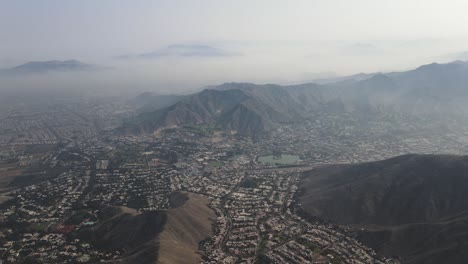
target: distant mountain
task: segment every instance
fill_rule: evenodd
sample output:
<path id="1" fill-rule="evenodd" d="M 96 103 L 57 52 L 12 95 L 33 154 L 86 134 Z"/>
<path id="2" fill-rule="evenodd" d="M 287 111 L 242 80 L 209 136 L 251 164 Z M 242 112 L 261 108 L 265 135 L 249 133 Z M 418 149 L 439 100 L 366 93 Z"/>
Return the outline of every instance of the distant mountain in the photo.
<path id="1" fill-rule="evenodd" d="M 223 57 L 227 56 L 238 55 L 237 54 L 230 52 L 217 48 L 206 45 L 193 45 L 179 44 L 177 45 L 170 45 L 157 51 L 132 55 L 125 55 L 117 57 L 119 59 L 154 59 L 164 57 Z"/>
<path id="2" fill-rule="evenodd" d="M 0 70 L 0 75 L 11 75 L 34 74 L 38 74 L 52 72 L 60 72 L 83 71 L 88 71 L 97 69 L 94 65 L 87 64 L 80 62 L 76 60 L 67 60 L 65 61 L 35 61 L 26 63 L 12 68 Z"/>
<path id="3" fill-rule="evenodd" d="M 300 185 L 298 199 L 305 211 L 311 215 L 330 220 L 336 223 L 350 225 L 356 228 L 365 228 L 358 235 L 362 241 L 374 248 L 381 254 L 389 256 L 402 256 L 405 263 L 468 263 L 468 231 L 468 156 L 416 155 L 405 155 L 382 161 L 351 165 L 339 165 L 323 167 L 309 172 Z"/>
<path id="4" fill-rule="evenodd" d="M 271 84 L 259 85 L 248 83 L 226 83 L 219 86 L 212 86 L 202 91 L 175 103 L 167 108 L 145 113 L 127 123 L 121 131 L 128 133 L 151 133 L 160 128 L 181 126 L 187 124 L 214 123 L 226 129 L 235 130 L 243 134 L 254 134 L 267 132 L 283 123 L 300 122 L 320 112 L 337 113 L 371 114 L 377 112 L 394 111 L 412 115 L 455 115 L 460 116 L 468 114 L 468 62 L 457 61 L 446 64 L 435 64 L 425 65 L 413 70 L 405 72 L 367 75 L 358 78 L 325 84 L 319 84 L 309 83 L 300 85 L 284 86 Z"/>

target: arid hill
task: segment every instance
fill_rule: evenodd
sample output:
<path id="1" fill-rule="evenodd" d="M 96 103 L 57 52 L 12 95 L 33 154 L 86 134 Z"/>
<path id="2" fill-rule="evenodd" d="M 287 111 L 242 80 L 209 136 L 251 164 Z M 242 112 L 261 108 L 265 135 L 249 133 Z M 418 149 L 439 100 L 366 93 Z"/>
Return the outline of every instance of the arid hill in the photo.
<path id="1" fill-rule="evenodd" d="M 154 263 L 158 256 L 159 246 L 158 235 L 162 232 L 167 220 L 167 214 L 163 211 L 158 211 L 139 213 L 133 209 L 125 207 L 108 207 L 100 211 L 98 225 L 90 229 L 81 230 L 80 238 L 89 241 L 98 248 L 110 251 L 121 251 L 125 252 L 120 259 L 110 262 L 115 264 L 132 263 Z"/>
<path id="2" fill-rule="evenodd" d="M 416 155 L 405 155 L 382 161 L 351 165 L 340 165 L 323 167 L 309 172 L 300 184 L 299 202 L 308 214 L 338 223 L 366 229 L 358 234 L 361 240 L 386 256 L 401 256 L 405 263 L 468 263 L 468 197 L 468 156 Z"/>
<path id="3" fill-rule="evenodd" d="M 187 194 L 177 194 L 176 198 L 178 207 L 163 211 L 155 211 L 139 213 L 133 209 L 125 207 L 109 207 L 101 210 L 99 214 L 99 222 L 97 226 L 80 231 L 79 238 L 89 241 L 98 248 L 107 250 L 124 252 L 121 258 L 108 263 L 123 264 L 131 264 L 135 263 L 144 264 L 150 264 L 159 263 L 163 264 L 176 263 L 199 263 L 201 259 L 199 248 L 199 242 L 211 236 L 212 226 L 212 220 L 216 217 L 214 213 L 208 206 L 208 199 L 200 195 L 191 193 Z"/>
<path id="4" fill-rule="evenodd" d="M 167 211 L 167 223 L 159 237 L 160 246 L 158 263 L 165 264 L 179 263 L 184 264 L 199 263 L 201 260 L 201 256 L 198 252 L 199 242 L 211 236 L 212 228 L 212 221 L 216 216 L 212 210 L 208 206 L 208 199 L 202 195 L 188 193 L 189 200 L 179 207 Z"/>

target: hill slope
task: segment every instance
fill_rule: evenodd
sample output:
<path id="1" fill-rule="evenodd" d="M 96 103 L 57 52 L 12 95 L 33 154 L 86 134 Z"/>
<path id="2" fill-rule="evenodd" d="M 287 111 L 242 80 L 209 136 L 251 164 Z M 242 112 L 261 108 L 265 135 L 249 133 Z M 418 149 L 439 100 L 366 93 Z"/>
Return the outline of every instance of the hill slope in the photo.
<path id="1" fill-rule="evenodd" d="M 306 212 L 338 223 L 367 228 L 367 230 L 359 233 L 361 240 L 377 250 L 381 254 L 402 256 L 407 263 L 467 263 L 468 256 L 463 249 L 468 245 L 468 176 L 468 157 L 427 155 L 406 155 L 387 160 L 362 164 L 329 166 L 311 171 L 305 179 L 301 182 L 299 200 Z"/>
<path id="2" fill-rule="evenodd" d="M 166 223 L 167 217 L 166 213 L 162 211 L 147 212 L 139 214 L 136 210 L 124 207 L 110 207 L 100 210 L 100 220 L 98 225 L 92 228 L 85 229 L 80 231 L 79 238 L 89 241 L 98 248 L 110 251 L 116 251 L 118 250 L 126 252 L 118 259 L 110 262 L 115 264 L 136 263 L 155 263 L 158 257 L 159 245 L 158 235 L 161 233 Z"/>
<path id="3" fill-rule="evenodd" d="M 167 224 L 164 229 L 159 238 L 160 244 L 159 258 L 158 263 L 165 264 L 177 263 L 184 264 L 199 263 L 201 260 L 201 256 L 197 254 L 199 242 L 211 236 L 211 220 L 215 219 L 216 215 L 208 206 L 208 198 L 195 194 L 189 194 L 189 200 L 183 205 L 174 209 L 168 210 Z"/>
<path id="4" fill-rule="evenodd" d="M 143 264 L 166 263 L 198 263 L 202 260 L 198 250 L 199 242 L 211 236 L 211 228 L 212 220 L 216 217 L 214 213 L 208 206 L 208 199 L 200 195 L 187 193 L 188 200 L 184 200 L 185 195 L 179 196 L 178 207 L 163 211 L 151 211 L 139 213 L 135 210 L 125 207 L 110 207 L 102 209 L 99 214 L 99 223 L 94 227 L 82 229 L 76 237 L 90 242 L 99 249 L 124 252 L 119 259 L 113 260 L 107 263 L 124 264 L 139 263 Z"/>

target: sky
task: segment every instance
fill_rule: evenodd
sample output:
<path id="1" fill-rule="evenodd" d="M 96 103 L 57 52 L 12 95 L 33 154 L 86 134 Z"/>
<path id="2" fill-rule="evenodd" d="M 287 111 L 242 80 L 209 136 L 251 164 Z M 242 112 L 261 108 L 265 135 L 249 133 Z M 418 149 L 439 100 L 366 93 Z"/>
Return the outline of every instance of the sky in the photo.
<path id="1" fill-rule="evenodd" d="M 292 0 L 288 1 L 270 0 L 98 0 L 0 0 L 0 68 L 9 68 L 31 61 L 65 60 L 72 59 L 99 66 L 97 72 L 26 77 L 0 80 L 0 90 L 26 86 L 94 89 L 106 91 L 149 90 L 169 92 L 195 89 L 202 86 L 230 82 L 276 83 L 285 84 L 307 82 L 320 78 L 347 75 L 363 72 L 402 71 L 433 62 L 445 62 L 458 59 L 468 60 L 468 1 L 456 0 L 391 0 Z"/>

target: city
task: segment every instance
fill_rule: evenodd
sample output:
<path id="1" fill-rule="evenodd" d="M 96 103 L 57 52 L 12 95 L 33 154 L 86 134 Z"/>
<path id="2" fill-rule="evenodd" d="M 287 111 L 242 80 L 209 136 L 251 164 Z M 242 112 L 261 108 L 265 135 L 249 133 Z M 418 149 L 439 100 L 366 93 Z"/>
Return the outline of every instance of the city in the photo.
<path id="1" fill-rule="evenodd" d="M 284 126 L 268 136 L 254 139 L 202 124 L 166 130 L 154 135 L 128 136 L 115 135 L 94 124 L 103 124 L 98 120 L 103 117 L 77 114 L 77 125 L 71 124 L 67 111 L 57 111 L 53 124 L 43 123 L 40 129 L 25 129 L 29 132 L 21 142 L 17 137 L 1 143 L 4 150 L 2 178 L 12 177 L 12 182 L 2 184 L 1 253 L 6 264 L 36 259 L 42 263 L 88 263 L 116 259 L 126 254 L 124 249 L 113 251 L 94 245 L 88 240 L 79 238 L 83 231 L 99 224 L 101 210 L 110 206 L 132 208 L 139 212 L 167 210 L 174 206 L 171 197 L 176 193 L 195 193 L 209 198 L 209 207 L 217 214 L 212 223 L 213 235 L 202 242 L 202 263 L 397 263 L 398 261 L 382 257 L 356 240 L 349 228 L 317 219 L 310 219 L 302 213 L 295 198 L 302 172 L 318 166 L 335 163 L 360 162 L 393 156 L 404 153 L 464 152 L 468 142 L 461 141 L 468 133 L 461 123 L 454 123 L 453 131 L 445 131 L 431 139 L 424 135 L 424 129 L 438 124 L 411 121 L 411 125 L 404 123 L 392 127 L 403 130 L 395 135 L 386 122 L 373 121 L 366 124 L 370 127 L 357 132 L 352 124 L 357 122 L 351 118 L 323 116 L 299 126 Z M 22 116 L 11 115 L 2 120 L 2 138 L 23 134 L 25 124 Z M 297 155 L 298 159 L 281 163 L 281 153 Z M 32 184 L 19 180 L 26 173 L 34 174 Z M 277 155 L 266 162 L 259 162 L 261 156 L 272 154 Z M 378 139 L 389 138 L 389 133 L 393 133 L 391 140 L 396 144 Z M 7 165 L 20 175 L 13 177 Z M 68 131 L 73 131 L 74 136 L 69 136 Z"/>
<path id="2" fill-rule="evenodd" d="M 468 30 L 468 1 L 454 0 L 407 1 L 337 0 L 318 1 L 216 0 L 99 0 L 62 1 L 52 0 L 0 1 L 0 260 L 0 264 L 447 264 L 468 264 Z"/>

